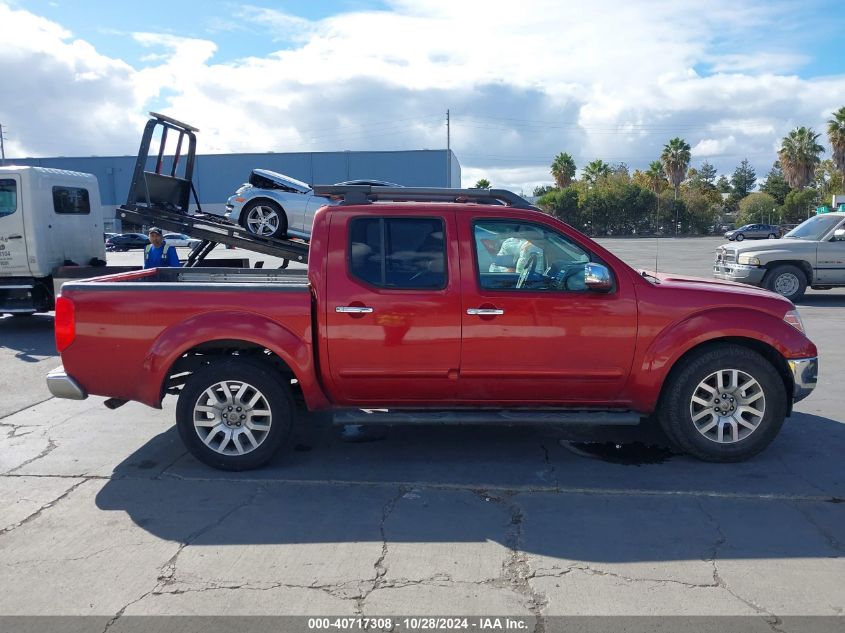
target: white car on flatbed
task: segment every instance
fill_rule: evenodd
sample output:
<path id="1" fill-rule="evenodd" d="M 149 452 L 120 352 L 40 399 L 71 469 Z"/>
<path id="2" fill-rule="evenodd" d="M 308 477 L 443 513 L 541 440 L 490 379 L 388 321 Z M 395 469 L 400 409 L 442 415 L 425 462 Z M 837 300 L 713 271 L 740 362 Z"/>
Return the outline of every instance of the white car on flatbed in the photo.
<path id="1" fill-rule="evenodd" d="M 287 236 L 308 240 L 310 236 L 314 215 L 318 209 L 335 201 L 328 198 L 314 195 L 312 188 L 308 184 L 288 176 L 264 169 L 254 169 L 250 175 L 249 181 L 240 186 L 232 196 L 227 199 L 225 217 L 233 223 L 245 227 L 250 233 L 263 237 L 283 238 Z M 364 185 L 394 187 L 401 187 L 398 184 L 376 180 L 353 180 L 335 184 L 342 185 Z"/>

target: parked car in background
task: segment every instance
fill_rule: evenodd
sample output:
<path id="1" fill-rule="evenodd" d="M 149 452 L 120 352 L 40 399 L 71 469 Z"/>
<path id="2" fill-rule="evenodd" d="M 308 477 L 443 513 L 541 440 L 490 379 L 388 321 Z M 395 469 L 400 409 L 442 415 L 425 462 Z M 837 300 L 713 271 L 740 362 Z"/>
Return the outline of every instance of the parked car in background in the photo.
<path id="1" fill-rule="evenodd" d="M 111 251 L 126 251 L 132 249 L 144 249 L 150 242 L 148 236 L 140 233 L 128 233 L 115 236 L 106 241 L 106 250 Z"/>
<path id="2" fill-rule="evenodd" d="M 184 234 L 172 233 L 163 234 L 163 238 L 169 245 L 177 247 L 184 247 L 193 248 L 201 242 L 199 239 L 191 238 Z"/>
<path id="3" fill-rule="evenodd" d="M 781 234 L 780 227 L 776 225 L 764 224 L 748 224 L 736 229 L 727 232 L 723 235 L 731 241 L 741 241 L 745 239 L 777 239 Z"/>
<path id="4" fill-rule="evenodd" d="M 117 233 L 107 232 L 105 233 L 104 234 L 104 242 L 107 242 L 112 238 L 118 235 Z"/>
<path id="5" fill-rule="evenodd" d="M 255 168 L 250 175 L 248 183 L 241 185 L 227 201 L 225 215 L 231 222 L 245 227 L 249 232 L 259 236 L 281 238 L 289 236 L 309 240 L 315 211 L 324 205 L 334 203 L 331 199 L 314 195 L 311 187 L 306 183 L 273 171 Z M 384 181 L 363 179 L 342 182 L 337 185 L 362 185 L 400 187 L 401 185 Z"/>

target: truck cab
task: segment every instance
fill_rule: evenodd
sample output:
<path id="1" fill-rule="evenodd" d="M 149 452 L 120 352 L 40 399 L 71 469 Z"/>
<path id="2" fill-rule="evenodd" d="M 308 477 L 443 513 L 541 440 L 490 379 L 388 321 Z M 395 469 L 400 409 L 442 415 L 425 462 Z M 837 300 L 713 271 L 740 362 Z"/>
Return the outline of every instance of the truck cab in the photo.
<path id="1" fill-rule="evenodd" d="M 54 273 L 63 265 L 87 265 L 105 260 L 101 207 L 97 179 L 91 174 L 29 166 L 0 167 L 0 313 L 26 314 L 53 309 Z"/>

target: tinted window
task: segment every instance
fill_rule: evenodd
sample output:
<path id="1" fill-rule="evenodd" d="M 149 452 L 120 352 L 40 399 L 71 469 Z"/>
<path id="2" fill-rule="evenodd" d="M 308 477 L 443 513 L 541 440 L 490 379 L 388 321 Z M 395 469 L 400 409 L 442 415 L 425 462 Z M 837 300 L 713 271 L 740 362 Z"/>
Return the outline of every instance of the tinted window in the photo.
<path id="1" fill-rule="evenodd" d="M 52 188 L 53 195 L 54 209 L 56 213 L 63 214 L 90 214 L 90 209 L 89 194 L 87 189 L 81 188 L 58 186 Z"/>
<path id="2" fill-rule="evenodd" d="M 591 261 L 590 254 L 568 238 L 558 233 L 537 225 L 508 221 L 489 220 L 476 222 L 474 226 L 475 246 L 481 288 L 485 289 L 539 291 L 573 291 L 586 290 L 584 274 L 585 264 Z"/>
<path id="3" fill-rule="evenodd" d="M 444 222 L 438 218 L 359 218 L 352 220 L 350 228 L 350 271 L 356 277 L 374 286 L 403 289 L 443 289 L 446 285 Z"/>
<path id="4" fill-rule="evenodd" d="M 12 179 L 0 179 L 0 217 L 1 217 L 13 214 L 17 208 L 17 199 L 16 182 Z"/>

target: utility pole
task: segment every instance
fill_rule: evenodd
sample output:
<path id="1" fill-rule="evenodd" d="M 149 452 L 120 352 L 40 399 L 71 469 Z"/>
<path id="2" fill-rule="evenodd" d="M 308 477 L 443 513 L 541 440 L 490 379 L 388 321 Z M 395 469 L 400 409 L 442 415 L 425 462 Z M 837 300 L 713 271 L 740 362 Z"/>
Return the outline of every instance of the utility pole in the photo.
<path id="1" fill-rule="evenodd" d="M 447 140 L 447 187 L 452 187 L 451 174 L 451 160 L 450 137 L 450 111 L 451 110 L 447 109 L 446 116 Z"/>
<path id="2" fill-rule="evenodd" d="M 2 124 L 0 124 L 0 166 L 5 166 L 4 132 Z"/>

